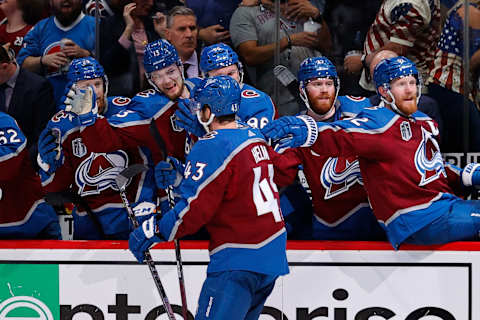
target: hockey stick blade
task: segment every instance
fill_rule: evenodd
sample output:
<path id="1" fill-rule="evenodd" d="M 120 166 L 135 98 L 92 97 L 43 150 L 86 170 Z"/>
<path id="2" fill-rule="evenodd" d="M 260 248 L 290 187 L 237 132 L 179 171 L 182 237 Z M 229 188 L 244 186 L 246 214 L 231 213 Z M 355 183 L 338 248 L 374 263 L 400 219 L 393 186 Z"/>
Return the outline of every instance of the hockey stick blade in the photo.
<path id="1" fill-rule="evenodd" d="M 126 185 L 131 178 L 140 173 L 148 170 L 148 166 L 141 164 L 133 164 L 120 172 L 115 179 L 115 182 L 117 186 L 120 190 L 125 190 Z"/>
<path id="2" fill-rule="evenodd" d="M 286 67 L 282 65 L 277 65 L 276 67 L 275 65 L 273 72 L 275 77 L 281 82 L 283 86 L 287 87 L 294 82 L 298 82 L 294 74 Z"/>

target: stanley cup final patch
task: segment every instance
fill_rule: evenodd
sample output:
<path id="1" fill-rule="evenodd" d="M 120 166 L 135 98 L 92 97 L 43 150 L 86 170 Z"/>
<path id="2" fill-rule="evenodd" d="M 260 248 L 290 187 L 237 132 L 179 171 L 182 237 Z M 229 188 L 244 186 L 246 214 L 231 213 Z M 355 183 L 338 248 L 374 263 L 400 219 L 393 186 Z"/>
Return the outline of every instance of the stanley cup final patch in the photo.
<path id="1" fill-rule="evenodd" d="M 75 156 L 80 158 L 86 155 L 87 153 L 87 149 L 81 138 L 77 138 L 73 140 L 72 141 L 72 151 Z"/>
<path id="2" fill-rule="evenodd" d="M 411 139 L 412 135 L 411 126 L 410 128 L 410 123 L 406 121 L 403 121 L 400 125 L 400 131 L 402 138 L 404 141 L 408 141 Z"/>

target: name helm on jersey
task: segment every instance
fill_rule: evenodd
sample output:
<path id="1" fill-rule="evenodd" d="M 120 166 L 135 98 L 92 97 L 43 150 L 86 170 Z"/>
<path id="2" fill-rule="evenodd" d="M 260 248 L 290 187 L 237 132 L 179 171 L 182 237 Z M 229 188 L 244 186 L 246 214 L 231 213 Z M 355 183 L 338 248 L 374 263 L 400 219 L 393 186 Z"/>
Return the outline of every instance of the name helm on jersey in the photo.
<path id="1" fill-rule="evenodd" d="M 193 99 L 197 106 L 195 110 L 199 121 L 208 133 L 210 131 L 208 126 L 212 123 L 213 119 L 217 117 L 236 114 L 239 108 L 241 100 L 241 90 L 239 85 L 236 80 L 228 76 L 217 76 L 204 79 L 195 87 L 193 94 Z M 211 115 L 207 121 L 202 120 L 200 112 L 206 105 L 211 109 Z"/>
<path id="2" fill-rule="evenodd" d="M 394 111 L 404 116 L 406 116 L 396 105 L 395 99 L 390 89 L 390 85 L 393 80 L 409 76 L 414 76 L 417 81 L 417 105 L 420 98 L 422 82 L 421 75 L 419 74 L 415 64 L 407 58 L 402 56 L 387 58 L 378 63 L 374 70 L 373 78 L 377 92 L 380 96 L 383 102 L 390 105 Z M 387 88 L 387 94 L 392 98 L 392 102 L 387 101 L 385 97 L 380 94 L 379 89 L 381 87 Z"/>
<path id="3" fill-rule="evenodd" d="M 92 57 L 85 57 L 83 58 L 77 58 L 72 61 L 68 69 L 67 78 L 70 83 L 76 83 L 82 80 L 89 80 L 99 78 L 103 78 L 104 88 L 104 93 L 105 105 L 107 105 L 108 85 L 108 78 L 104 71 L 104 69 L 97 60 Z"/>
<path id="4" fill-rule="evenodd" d="M 332 62 L 325 57 L 313 57 L 311 58 L 306 58 L 300 65 L 298 73 L 300 96 L 309 110 L 316 113 L 310 106 L 308 96 L 306 91 L 306 87 L 309 82 L 316 79 L 328 78 L 333 80 L 336 91 L 335 94 L 335 98 L 330 109 L 325 114 L 321 116 L 320 120 L 331 118 L 335 112 L 335 105 L 340 88 L 340 83 L 336 69 Z"/>
<path id="5" fill-rule="evenodd" d="M 205 47 L 202 51 L 200 59 L 200 68 L 204 77 L 208 77 L 208 72 L 217 69 L 227 67 L 231 65 L 237 65 L 240 78 L 240 84 L 242 84 L 244 75 L 242 63 L 239 60 L 238 56 L 234 50 L 229 46 L 223 43 L 218 43 Z"/>
<path id="6" fill-rule="evenodd" d="M 183 78 L 183 65 L 181 60 L 175 48 L 171 43 L 164 39 L 160 39 L 147 44 L 144 50 L 144 62 L 145 74 L 148 81 L 157 91 L 160 91 L 151 78 L 151 73 L 157 70 L 161 70 L 174 64 L 178 66 Z"/>

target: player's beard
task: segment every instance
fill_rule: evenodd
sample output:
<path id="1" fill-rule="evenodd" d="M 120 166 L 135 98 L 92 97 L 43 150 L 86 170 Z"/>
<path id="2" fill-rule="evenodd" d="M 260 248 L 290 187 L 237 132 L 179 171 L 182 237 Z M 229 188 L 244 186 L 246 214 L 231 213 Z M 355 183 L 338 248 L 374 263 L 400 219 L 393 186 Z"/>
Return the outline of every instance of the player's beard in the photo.
<path id="1" fill-rule="evenodd" d="M 328 100 L 320 100 L 317 98 L 310 102 L 311 107 L 313 111 L 319 115 L 323 115 L 327 113 L 332 107 L 335 99 L 335 96 L 323 96 L 318 98 L 324 98 L 328 97 Z"/>
<path id="2" fill-rule="evenodd" d="M 105 109 L 106 104 L 106 100 L 103 96 L 102 98 L 98 98 L 96 102 L 97 103 L 98 113 L 99 114 L 103 114 L 103 113 Z"/>
<path id="3" fill-rule="evenodd" d="M 75 5 L 70 1 L 71 6 L 72 6 L 70 11 L 66 12 L 62 11 L 62 8 L 58 8 L 54 6 L 52 9 L 54 15 L 60 23 L 64 26 L 70 26 L 78 17 L 81 13 L 81 6 Z"/>
<path id="4" fill-rule="evenodd" d="M 398 99 L 398 101 L 396 101 L 396 105 L 399 110 L 406 115 L 408 115 L 412 114 L 417 111 L 418 108 L 417 103 L 417 99 L 416 95 L 411 97 L 407 97 L 404 99 Z"/>

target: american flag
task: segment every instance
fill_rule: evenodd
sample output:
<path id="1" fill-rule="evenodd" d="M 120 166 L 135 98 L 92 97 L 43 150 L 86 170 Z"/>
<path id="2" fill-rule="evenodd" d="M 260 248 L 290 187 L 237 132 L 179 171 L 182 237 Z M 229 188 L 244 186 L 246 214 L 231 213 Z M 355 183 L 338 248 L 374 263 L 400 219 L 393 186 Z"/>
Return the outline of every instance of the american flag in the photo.
<path id="1" fill-rule="evenodd" d="M 408 53 L 406 56 L 414 62 L 424 78 L 428 75 L 428 66 L 433 60 L 434 49 L 439 39 L 441 18 L 440 13 L 440 0 L 409 0 L 405 1 L 393 0 L 385 0 L 369 30 L 364 45 L 364 52 L 367 54 L 377 50 L 390 41 L 409 47 Z"/>
<path id="2" fill-rule="evenodd" d="M 457 12 L 458 8 L 462 6 L 463 2 L 451 11 L 446 21 L 435 53 L 434 60 L 429 73 L 429 82 L 435 83 L 455 92 L 462 94 L 464 93 L 463 51 L 464 42 L 463 35 L 463 21 Z M 480 48 L 479 38 L 480 34 L 476 35 L 472 32 L 470 42 L 470 57 L 474 52 Z M 479 37 L 475 40 L 475 36 Z"/>

